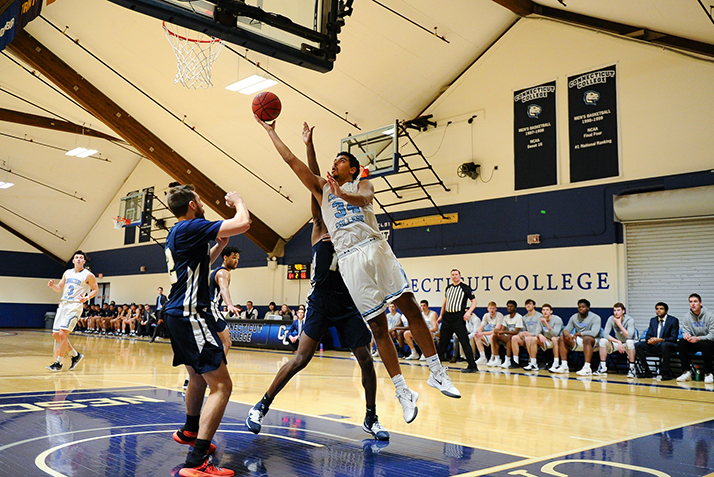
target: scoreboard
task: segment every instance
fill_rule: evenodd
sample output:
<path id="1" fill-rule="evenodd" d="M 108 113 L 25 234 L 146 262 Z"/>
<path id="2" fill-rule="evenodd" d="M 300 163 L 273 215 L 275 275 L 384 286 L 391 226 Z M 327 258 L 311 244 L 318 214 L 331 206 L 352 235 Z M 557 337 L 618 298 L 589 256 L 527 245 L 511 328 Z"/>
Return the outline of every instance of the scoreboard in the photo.
<path id="1" fill-rule="evenodd" d="M 288 264 L 287 280 L 301 280 L 310 278 L 310 264 Z"/>

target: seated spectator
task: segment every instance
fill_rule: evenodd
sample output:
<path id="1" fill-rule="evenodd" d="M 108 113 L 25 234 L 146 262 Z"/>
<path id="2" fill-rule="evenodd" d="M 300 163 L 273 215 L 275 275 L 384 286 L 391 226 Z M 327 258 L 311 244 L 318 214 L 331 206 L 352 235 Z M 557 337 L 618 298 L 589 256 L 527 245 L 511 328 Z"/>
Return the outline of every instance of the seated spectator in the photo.
<path id="1" fill-rule="evenodd" d="M 395 303 L 389 303 L 386 314 L 389 333 L 393 340 L 398 343 L 397 352 L 399 358 L 404 358 L 407 356 L 404 352 L 404 333 L 408 328 L 408 323 L 401 313 L 398 312 Z M 418 359 L 419 357 L 418 353 L 414 350 L 412 356 L 407 359 Z"/>
<path id="2" fill-rule="evenodd" d="M 594 374 L 599 375 L 607 374 L 607 355 L 616 352 L 623 353 L 627 353 L 629 365 L 629 373 L 635 374 L 635 326 L 634 319 L 627 315 L 624 304 L 618 302 L 613 305 L 613 314 L 608 319 L 604 328 L 603 335 L 600 339 L 599 344 L 599 349 L 600 363 L 598 369 Z M 614 330 L 614 336 L 611 334 Z"/>
<path id="3" fill-rule="evenodd" d="M 475 356 L 476 352 L 476 347 L 474 339 L 477 331 L 480 327 L 481 323 L 481 319 L 474 313 L 472 313 L 469 318 L 470 319 L 465 322 L 468 334 L 468 340 L 472 351 L 472 355 Z M 466 358 L 459 353 L 458 361 L 462 361 Z"/>
<path id="4" fill-rule="evenodd" d="M 523 318 L 524 328 L 518 334 L 513 336 L 511 343 L 513 348 L 512 353 L 514 359 L 518 358 L 520 354 L 520 346 L 526 346 L 529 356 L 529 364 L 523 368 L 528 371 L 538 371 L 537 360 L 537 349 L 538 337 L 541 333 L 541 313 L 535 309 L 536 303 L 531 299 L 527 299 L 525 305 L 527 312 Z"/>
<path id="5" fill-rule="evenodd" d="M 484 314 L 479 327 L 473 337 L 479 352 L 479 358 L 476 362 L 477 364 L 485 364 L 492 367 L 496 366 L 500 366 L 501 363 L 499 354 L 492 354 L 489 361 L 486 360 L 485 349 L 486 346 L 491 347 L 492 336 L 496 328 L 502 326 L 503 319 L 503 315 L 497 311 L 497 304 L 491 300 L 487 307 L 488 312 Z"/>
<path id="6" fill-rule="evenodd" d="M 678 350 L 682 366 L 683 374 L 676 379 L 680 382 L 687 381 L 692 378 L 690 353 L 702 352 L 704 380 L 706 384 L 714 383 L 714 373 L 712 360 L 714 355 L 714 313 L 702 305 L 701 297 L 695 293 L 689 296 L 690 311 L 683 317 L 680 324 L 683 332 L 683 337 L 678 343 Z"/>
<path id="7" fill-rule="evenodd" d="M 295 319 L 288 330 L 287 336 L 291 346 L 295 352 L 299 345 L 299 341 L 302 333 L 304 322 L 304 313 L 305 313 L 303 309 L 298 309 Z"/>
<path id="8" fill-rule="evenodd" d="M 139 336 L 148 336 L 152 330 L 151 329 L 152 316 L 151 309 L 150 305 L 146 304 L 142 308 L 140 315 L 140 320 L 138 328 L 138 332 Z"/>
<path id="9" fill-rule="evenodd" d="M 264 317 L 264 319 L 279 319 L 280 315 L 275 303 L 271 301 L 268 306 L 268 309 Z M 272 317 L 279 317 L 277 318 L 270 318 Z"/>
<path id="10" fill-rule="evenodd" d="M 435 312 L 430 310 L 428 304 L 428 300 L 421 300 L 420 305 L 421 313 L 424 320 L 428 327 L 433 340 L 435 335 L 438 330 L 438 316 Z M 409 356 L 405 358 L 409 360 L 416 359 L 426 361 L 426 359 L 423 355 L 420 357 L 416 350 L 414 338 L 412 333 L 408 326 L 403 333 L 403 338 L 411 352 Z M 402 316 L 402 323 L 408 325 L 408 323 L 403 323 L 407 320 Z"/>
<path id="11" fill-rule="evenodd" d="M 288 308 L 287 304 L 283 304 L 280 309 L 279 314 L 282 320 L 291 320 L 293 319 L 293 315 L 292 311 Z"/>
<path id="12" fill-rule="evenodd" d="M 123 304 L 121 308 L 117 317 L 118 323 L 116 321 L 114 325 L 118 325 L 116 329 L 116 334 L 123 334 L 125 323 L 128 323 L 128 320 L 132 318 L 132 313 L 127 304 Z"/>
<path id="13" fill-rule="evenodd" d="M 544 352 L 548 349 L 552 349 L 554 358 L 553 363 L 548 371 L 553 372 L 560 366 L 559 349 L 559 342 L 563 329 L 563 320 L 558 316 L 552 314 L 552 308 L 550 304 L 544 303 L 541 309 L 541 333 L 538 337 L 538 342 L 540 347 Z"/>
<path id="14" fill-rule="evenodd" d="M 500 352 L 500 344 L 504 344 L 506 348 L 506 359 L 500 367 L 506 369 L 512 367 L 511 357 L 512 351 L 511 339 L 522 330 L 524 325 L 522 315 L 516 312 L 517 304 L 514 300 L 507 300 L 507 309 L 508 313 L 503 316 L 502 327 L 494 330 L 492 342 L 492 351 L 494 355 L 499 356 Z M 519 365 L 517 355 L 514 359 L 515 365 Z"/>
<path id="15" fill-rule="evenodd" d="M 578 302 L 578 313 L 572 315 L 568 323 L 563 332 L 562 338 L 559 342 L 560 348 L 559 352 L 562 359 L 561 365 L 555 369 L 555 373 L 569 373 L 568 360 L 568 353 L 575 351 L 583 351 L 585 363 L 582 369 L 575 373 L 581 376 L 587 376 L 592 375 L 591 364 L 592 357 L 594 350 L 598 348 L 602 322 L 600 317 L 596 314 L 590 312 L 590 302 L 586 299 L 580 299 Z"/>
<path id="16" fill-rule="evenodd" d="M 247 301 L 243 319 L 250 319 L 255 320 L 259 319 L 259 315 L 257 310 L 253 306 L 253 302 L 251 301 Z"/>
<path id="17" fill-rule="evenodd" d="M 665 302 L 660 302 L 655 305 L 656 316 L 650 319 L 649 327 L 645 333 L 642 340 L 635 344 L 636 357 L 640 364 L 642 371 L 634 376 L 631 368 L 628 372 L 627 378 L 651 378 L 653 377 L 646 359 L 646 355 L 654 355 L 662 357 L 660 368 L 661 381 L 673 380 L 670 364 L 670 358 L 672 354 L 676 353 L 679 330 L 679 321 L 676 317 L 668 315 L 668 306 Z"/>

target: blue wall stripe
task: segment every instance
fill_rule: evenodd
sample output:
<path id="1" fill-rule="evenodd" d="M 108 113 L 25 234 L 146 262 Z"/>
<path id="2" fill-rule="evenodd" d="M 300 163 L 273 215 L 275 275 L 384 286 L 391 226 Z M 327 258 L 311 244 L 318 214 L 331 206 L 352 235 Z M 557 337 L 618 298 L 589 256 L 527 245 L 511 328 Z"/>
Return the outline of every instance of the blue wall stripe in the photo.
<path id="1" fill-rule="evenodd" d="M 19 328 L 44 328 L 45 324 L 44 317 L 46 312 L 55 312 L 57 308 L 57 303 L 51 304 L 33 304 L 11 303 L 0 303 L 0 327 Z"/>
<path id="2" fill-rule="evenodd" d="M 442 212 L 459 212 L 459 223 L 397 230 L 391 230 L 390 243 L 398 258 L 473 253 L 497 252 L 538 248 L 553 248 L 622 243 L 622 227 L 614 222 L 613 197 L 620 194 L 658 190 L 669 190 L 714 184 L 714 172 L 704 171 L 677 175 L 547 192 L 444 206 Z M 166 273 L 166 268 L 163 247 L 152 244 L 88 253 L 88 265 L 93 272 L 113 276 Z M 60 277 L 65 269 L 42 254 L 0 251 L 0 276 L 33 277 Z M 278 261 L 282 264 L 311 263 L 311 225 L 307 224 L 285 245 L 285 256 Z M 243 250 L 238 268 L 265 267 L 267 254 L 245 236 L 232 237 L 229 243 Z M 396 220 L 435 214 L 433 207 L 394 214 Z M 541 245 L 527 245 L 526 235 L 538 233 L 541 237 Z M 380 222 L 388 221 L 386 214 L 377 216 Z M 146 266 L 146 272 L 140 272 L 140 266 Z"/>
<path id="3" fill-rule="evenodd" d="M 0 276 L 8 276 L 30 278 L 60 278 L 64 272 L 65 268 L 50 258 L 40 253 L 4 251 L 0 251 Z"/>

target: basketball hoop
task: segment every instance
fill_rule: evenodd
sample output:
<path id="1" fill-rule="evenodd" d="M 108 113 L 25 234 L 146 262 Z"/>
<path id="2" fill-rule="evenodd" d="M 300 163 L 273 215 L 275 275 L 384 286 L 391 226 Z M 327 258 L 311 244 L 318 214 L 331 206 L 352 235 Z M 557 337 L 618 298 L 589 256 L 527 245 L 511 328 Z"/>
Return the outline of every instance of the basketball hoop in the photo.
<path id="1" fill-rule="evenodd" d="M 177 59 L 177 73 L 173 84 L 180 83 L 186 87 L 196 89 L 201 88 L 206 89 L 213 86 L 211 79 L 211 71 L 213 62 L 223 49 L 224 44 L 221 39 L 215 38 L 180 27 L 162 22 L 168 40 L 175 52 Z M 197 38 L 190 38 L 189 33 L 199 36 Z"/>
<path id="2" fill-rule="evenodd" d="M 112 217 L 112 222 L 113 220 L 114 224 L 115 229 L 120 229 L 130 224 L 130 220 L 123 217 L 115 216 L 117 217 Z"/>

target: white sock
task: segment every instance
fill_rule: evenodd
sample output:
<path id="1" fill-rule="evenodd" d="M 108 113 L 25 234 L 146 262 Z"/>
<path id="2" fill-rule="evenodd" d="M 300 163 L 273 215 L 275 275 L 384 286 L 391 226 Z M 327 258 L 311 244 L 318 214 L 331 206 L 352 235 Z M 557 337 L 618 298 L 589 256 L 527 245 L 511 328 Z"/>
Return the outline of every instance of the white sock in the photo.
<path id="1" fill-rule="evenodd" d="M 514 356 L 513 359 L 513 361 L 517 364 L 519 364 L 519 358 L 518 356 Z"/>
<path id="2" fill-rule="evenodd" d="M 530 364 L 534 366 L 538 365 L 537 364 L 537 359 L 535 358 L 531 358 L 530 360 Z"/>
<path id="3" fill-rule="evenodd" d="M 70 357 L 75 357 L 79 354 L 73 347 L 69 352 Z"/>
<path id="4" fill-rule="evenodd" d="M 554 369 L 555 368 L 559 367 L 560 363 L 560 359 L 558 358 L 554 358 L 553 365 Z"/>
<path id="5" fill-rule="evenodd" d="M 434 354 L 434 355 L 426 357 L 426 361 L 430 369 L 431 373 L 435 373 L 439 371 L 442 367 L 441 363 L 439 359 L 438 354 Z"/>
<path id="6" fill-rule="evenodd" d="M 511 359 L 510 357 L 506 357 L 505 360 L 505 362 L 503 363 L 511 364 Z"/>
<path id="7" fill-rule="evenodd" d="M 402 374 L 400 374 L 393 377 L 392 376 L 392 380 L 397 391 L 399 391 L 399 390 L 407 387 L 406 382 Z"/>
<path id="8" fill-rule="evenodd" d="M 631 362 L 629 364 L 629 369 L 634 370 L 635 368 L 635 363 Z"/>
<path id="9" fill-rule="evenodd" d="M 590 363 L 585 362 L 587 363 L 584 364 L 582 369 L 590 369 Z"/>

